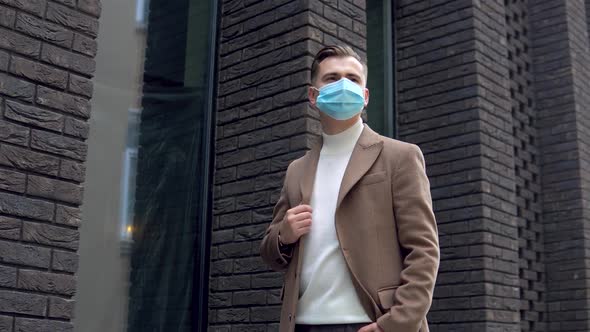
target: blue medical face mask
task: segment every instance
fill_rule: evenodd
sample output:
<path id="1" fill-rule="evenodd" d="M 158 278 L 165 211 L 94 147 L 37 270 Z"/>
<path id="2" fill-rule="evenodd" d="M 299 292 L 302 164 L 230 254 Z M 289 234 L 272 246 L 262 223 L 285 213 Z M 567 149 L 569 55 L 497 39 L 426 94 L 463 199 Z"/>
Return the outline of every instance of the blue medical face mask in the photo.
<path id="1" fill-rule="evenodd" d="M 322 86 L 319 90 L 319 96 L 317 97 L 316 104 L 320 111 L 337 120 L 346 120 L 351 118 L 363 110 L 365 101 L 363 88 L 347 78 L 343 78 L 337 81 Z"/>

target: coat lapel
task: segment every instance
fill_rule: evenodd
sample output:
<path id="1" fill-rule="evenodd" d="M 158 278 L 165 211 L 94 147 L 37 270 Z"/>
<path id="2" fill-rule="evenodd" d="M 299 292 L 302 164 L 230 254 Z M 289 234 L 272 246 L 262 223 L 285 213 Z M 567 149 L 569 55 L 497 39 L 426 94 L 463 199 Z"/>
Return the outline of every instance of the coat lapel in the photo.
<path id="1" fill-rule="evenodd" d="M 302 200 L 300 204 L 310 204 L 311 198 L 319 157 L 320 152 L 323 141 L 320 135 L 320 139 L 314 145 L 308 153 L 306 154 L 302 164 L 301 173 L 300 188 Z"/>
<path id="2" fill-rule="evenodd" d="M 351 189 L 369 169 L 373 164 L 379 155 L 383 147 L 383 143 L 378 134 L 371 129 L 365 122 L 364 127 L 354 147 L 349 161 L 345 170 L 339 191 L 336 208 L 337 210 L 340 204 Z M 302 204 L 310 204 L 320 152 L 324 141 L 320 135 L 320 138 L 307 154 L 303 160 L 302 167 L 302 175 L 300 183 L 300 189 L 302 197 Z"/>
<path id="3" fill-rule="evenodd" d="M 381 151 L 383 146 L 383 142 L 375 132 L 366 124 L 364 124 L 364 128 L 358 140 L 353 149 L 350 159 L 348 163 L 340 186 L 336 208 L 337 210 L 344 198 L 355 184 L 356 184 L 375 162 Z"/>

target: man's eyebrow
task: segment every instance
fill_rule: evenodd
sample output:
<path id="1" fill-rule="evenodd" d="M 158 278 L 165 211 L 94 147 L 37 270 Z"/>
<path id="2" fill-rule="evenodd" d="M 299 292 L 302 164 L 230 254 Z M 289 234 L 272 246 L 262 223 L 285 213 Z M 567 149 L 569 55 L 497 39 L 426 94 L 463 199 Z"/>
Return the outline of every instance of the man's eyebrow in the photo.
<path id="1" fill-rule="evenodd" d="M 339 73 L 335 72 L 329 72 L 322 75 L 322 79 L 333 75 L 339 75 Z M 360 75 L 353 73 L 349 73 L 344 76 L 348 77 L 352 77 L 359 78 L 360 80 L 361 76 Z"/>

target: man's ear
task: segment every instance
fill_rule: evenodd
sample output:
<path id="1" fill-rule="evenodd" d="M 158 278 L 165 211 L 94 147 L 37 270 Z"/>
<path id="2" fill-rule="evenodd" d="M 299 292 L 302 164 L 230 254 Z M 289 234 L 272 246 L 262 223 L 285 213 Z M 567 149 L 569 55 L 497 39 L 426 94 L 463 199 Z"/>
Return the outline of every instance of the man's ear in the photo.
<path id="1" fill-rule="evenodd" d="M 311 105 L 314 106 L 316 105 L 317 95 L 318 91 L 312 86 L 309 86 L 308 89 L 308 99 Z"/>
<path id="2" fill-rule="evenodd" d="M 369 90 L 370 89 L 366 88 L 364 90 L 365 103 L 364 105 L 366 108 L 369 102 L 369 97 L 370 95 Z"/>

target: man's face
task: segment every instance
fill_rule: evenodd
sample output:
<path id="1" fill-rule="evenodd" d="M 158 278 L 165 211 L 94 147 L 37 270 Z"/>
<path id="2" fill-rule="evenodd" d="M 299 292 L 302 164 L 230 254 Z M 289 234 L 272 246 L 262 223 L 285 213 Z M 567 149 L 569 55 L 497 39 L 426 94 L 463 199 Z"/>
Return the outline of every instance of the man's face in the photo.
<path id="1" fill-rule="evenodd" d="M 350 56 L 342 57 L 334 56 L 325 59 L 318 65 L 318 72 L 315 80 L 312 84 L 317 90 L 310 87 L 308 92 L 308 96 L 311 104 L 315 106 L 317 97 L 318 97 L 320 88 L 325 85 L 339 80 L 344 77 L 349 79 L 360 86 L 365 91 L 365 107 L 368 103 L 369 99 L 369 92 L 366 88 L 366 77 L 364 76 L 363 65 L 356 59 Z"/>

